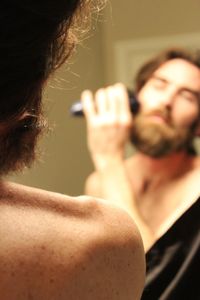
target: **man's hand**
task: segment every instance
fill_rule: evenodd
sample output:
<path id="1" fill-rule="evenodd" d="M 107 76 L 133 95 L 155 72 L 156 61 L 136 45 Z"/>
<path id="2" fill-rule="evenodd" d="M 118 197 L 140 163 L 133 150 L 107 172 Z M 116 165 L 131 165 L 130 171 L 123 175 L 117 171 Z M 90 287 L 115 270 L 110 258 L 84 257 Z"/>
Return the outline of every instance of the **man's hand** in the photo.
<path id="1" fill-rule="evenodd" d="M 131 123 L 132 125 L 132 116 L 129 105 L 127 90 L 123 84 L 119 83 L 100 90 L 99 88 L 94 97 L 91 91 L 87 90 L 82 93 L 81 98 L 82 100 L 84 113 L 87 121 L 88 137 L 88 146 L 97 170 L 106 164 L 115 160 L 123 160 L 124 158 L 125 146 L 129 138 Z"/>

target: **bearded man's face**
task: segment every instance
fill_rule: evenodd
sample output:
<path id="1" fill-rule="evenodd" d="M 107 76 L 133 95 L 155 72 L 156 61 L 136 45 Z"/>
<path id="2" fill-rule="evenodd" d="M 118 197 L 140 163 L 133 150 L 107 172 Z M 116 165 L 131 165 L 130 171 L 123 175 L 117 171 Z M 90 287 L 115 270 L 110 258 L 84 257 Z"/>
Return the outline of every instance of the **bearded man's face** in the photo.
<path id="1" fill-rule="evenodd" d="M 198 126 L 199 126 L 199 109 L 200 87 L 200 71 L 197 67 L 182 59 L 173 59 L 161 65 L 143 87 L 138 94 L 138 98 L 141 103 L 141 111 L 134 117 L 133 126 L 131 133 L 131 140 L 139 151 L 154 157 L 159 157 L 188 148 L 191 144 Z"/>

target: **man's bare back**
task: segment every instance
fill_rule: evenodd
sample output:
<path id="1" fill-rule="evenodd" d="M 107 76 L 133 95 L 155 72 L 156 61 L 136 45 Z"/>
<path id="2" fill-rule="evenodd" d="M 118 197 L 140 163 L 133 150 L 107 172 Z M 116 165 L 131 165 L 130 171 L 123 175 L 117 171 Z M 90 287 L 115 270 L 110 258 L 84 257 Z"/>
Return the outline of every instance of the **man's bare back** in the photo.
<path id="1" fill-rule="evenodd" d="M 103 201 L 87 197 L 79 197 L 75 198 L 9 183 L 1 182 L 0 216 L 0 233 L 1 237 L 0 252 L 0 290 L 1 298 L 5 300 L 46 299 L 68 299 L 72 300 L 113 299 L 139 299 L 144 281 L 144 265 L 142 244 L 137 230 L 132 221 L 125 213 Z"/>

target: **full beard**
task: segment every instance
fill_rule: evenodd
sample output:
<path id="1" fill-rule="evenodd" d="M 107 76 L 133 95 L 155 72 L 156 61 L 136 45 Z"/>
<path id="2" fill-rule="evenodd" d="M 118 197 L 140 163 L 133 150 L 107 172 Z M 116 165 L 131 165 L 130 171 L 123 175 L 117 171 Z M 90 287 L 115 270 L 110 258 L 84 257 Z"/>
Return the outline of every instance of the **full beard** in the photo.
<path id="1" fill-rule="evenodd" d="M 136 149 L 145 154 L 152 157 L 156 158 L 160 158 L 169 154 L 183 150 L 187 150 L 191 147 L 194 135 L 194 124 L 189 127 L 178 127 L 171 123 L 173 122 L 159 123 L 154 123 L 149 120 L 141 114 L 140 114 L 135 117 L 134 125 L 131 131 L 130 139 L 136 148 Z"/>
<path id="2" fill-rule="evenodd" d="M 16 122 L 16 124 L 10 128 L 8 130 L 4 135 L 0 135 L 0 176 L 5 176 L 12 172 L 22 171 L 21 170 L 26 167 L 30 167 L 38 155 L 37 143 L 40 136 L 45 132 L 48 127 L 47 123 L 45 119 L 40 112 L 37 116 L 33 116 L 29 115 L 25 118 Z"/>

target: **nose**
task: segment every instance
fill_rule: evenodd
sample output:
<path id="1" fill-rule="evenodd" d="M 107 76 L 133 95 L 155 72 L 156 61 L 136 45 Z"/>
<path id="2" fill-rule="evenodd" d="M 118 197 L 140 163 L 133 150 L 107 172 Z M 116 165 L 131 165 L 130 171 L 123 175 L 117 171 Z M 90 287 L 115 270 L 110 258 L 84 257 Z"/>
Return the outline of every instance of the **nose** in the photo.
<path id="1" fill-rule="evenodd" d="M 146 103 L 150 110 L 151 109 L 155 109 L 159 107 L 164 107 L 168 109 L 171 109 L 172 106 L 175 98 L 175 92 L 167 90 L 168 91 L 164 90 L 165 91 L 160 91 L 151 95 Z"/>
<path id="2" fill-rule="evenodd" d="M 172 89 L 168 89 L 170 90 L 165 90 L 162 94 L 161 96 L 160 94 L 160 101 L 162 104 L 164 106 L 169 109 L 171 109 L 172 106 L 176 96 L 176 91 Z"/>

